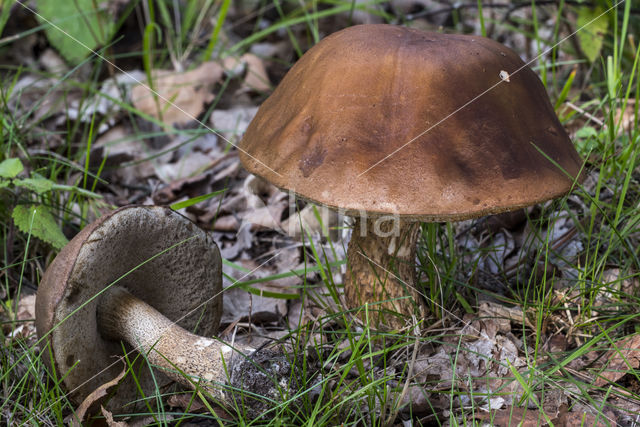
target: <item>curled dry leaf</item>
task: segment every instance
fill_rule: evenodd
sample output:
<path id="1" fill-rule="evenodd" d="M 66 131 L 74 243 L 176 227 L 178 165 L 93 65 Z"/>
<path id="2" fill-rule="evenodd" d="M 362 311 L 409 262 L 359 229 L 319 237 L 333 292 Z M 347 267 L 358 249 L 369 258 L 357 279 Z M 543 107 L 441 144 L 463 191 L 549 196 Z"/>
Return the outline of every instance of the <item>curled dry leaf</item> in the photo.
<path id="1" fill-rule="evenodd" d="M 264 179 L 254 175 L 249 175 L 244 181 L 242 190 L 247 202 L 247 207 L 251 209 L 256 209 L 265 207 L 265 201 L 267 204 L 276 195 L 281 192 L 276 187 Z"/>
<path id="2" fill-rule="evenodd" d="M 105 383 L 100 386 L 86 397 L 76 411 L 75 414 L 70 415 L 70 419 L 66 420 L 68 422 L 74 427 L 83 425 L 81 423 L 90 407 L 96 402 L 106 395 L 108 389 L 118 384 L 126 374 L 126 365 L 121 372 L 112 380 Z"/>
<path id="3" fill-rule="evenodd" d="M 248 91 L 265 92 L 269 91 L 272 87 L 266 68 L 262 59 L 251 53 L 247 53 L 239 57 L 227 57 L 224 61 L 224 67 L 227 73 L 233 76 L 244 74 L 244 78 L 241 89 L 243 91 Z"/>
<path id="4" fill-rule="evenodd" d="M 281 230 L 281 218 L 283 213 L 288 206 L 287 200 L 282 200 L 278 202 L 270 204 L 266 206 L 247 211 L 241 215 L 242 221 L 241 228 L 248 227 L 252 230 L 255 230 L 263 228 L 274 230 Z"/>
<path id="5" fill-rule="evenodd" d="M 101 411 L 104 417 L 105 417 L 105 421 L 108 427 L 129 427 L 128 423 L 124 421 L 114 421 L 113 416 L 111 412 L 107 410 L 101 405 Z"/>
<path id="6" fill-rule="evenodd" d="M 217 231 L 230 232 L 235 232 L 239 229 L 240 225 L 240 221 L 236 217 L 232 215 L 224 215 L 216 218 L 213 224 L 213 229 Z"/>
<path id="7" fill-rule="evenodd" d="M 338 241 L 339 235 L 337 228 L 339 221 L 339 216 L 337 212 L 330 209 L 309 204 L 301 210 L 291 215 L 282 223 L 282 227 L 287 234 L 292 238 L 296 240 L 302 240 L 303 234 L 303 230 L 310 235 L 320 234 L 334 241 Z M 318 215 L 320 219 L 318 222 Z"/>
<path id="8" fill-rule="evenodd" d="M 193 151 L 183 156 L 176 162 L 160 164 L 156 166 L 156 176 L 164 182 L 169 183 L 189 178 L 200 171 L 204 171 L 210 167 L 212 160 L 208 155 L 198 151 Z"/>
<path id="9" fill-rule="evenodd" d="M 131 95 L 134 106 L 141 111 L 154 117 L 161 119 L 165 124 L 170 125 L 175 123 L 182 124 L 190 122 L 203 111 L 204 104 L 213 100 L 213 95 L 211 91 L 213 85 L 221 80 L 223 73 L 223 67 L 215 62 L 209 61 L 192 70 L 181 73 L 168 70 L 158 70 L 153 72 L 152 83 L 148 82 L 144 85 L 138 85 L 134 87 Z M 151 91 L 152 87 L 156 94 Z"/>
<path id="10" fill-rule="evenodd" d="M 286 194 L 277 189 L 276 187 L 259 177 L 250 174 L 244 181 L 242 192 L 246 200 L 247 209 L 239 215 L 242 220 L 241 228 L 249 227 L 253 230 L 264 228 L 275 230 L 281 230 L 282 226 L 281 219 L 285 210 L 289 207 L 289 203 Z"/>

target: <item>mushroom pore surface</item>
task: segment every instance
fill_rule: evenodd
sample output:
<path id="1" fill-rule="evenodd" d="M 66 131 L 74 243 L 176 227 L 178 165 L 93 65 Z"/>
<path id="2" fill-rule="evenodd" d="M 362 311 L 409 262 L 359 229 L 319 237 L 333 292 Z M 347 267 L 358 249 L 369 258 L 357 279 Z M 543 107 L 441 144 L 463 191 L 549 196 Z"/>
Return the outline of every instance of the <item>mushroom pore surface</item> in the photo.
<path id="1" fill-rule="evenodd" d="M 171 209 L 163 207 L 130 206 L 107 214 L 85 228 L 65 247 L 47 270 L 40 285 L 36 303 L 36 320 L 39 337 L 47 337 L 45 351 L 50 352 L 54 367 L 76 404 L 92 391 L 116 377 L 124 366 L 114 358 L 122 354 L 122 341 L 127 346 L 128 360 L 139 359 L 134 365 L 136 380 L 130 374 L 120 382 L 105 404 L 113 413 L 132 412 L 141 404 L 139 385 L 146 396 L 155 395 L 157 387 L 163 390 L 171 379 L 192 388 L 198 385 L 215 400 L 229 407 L 237 407 L 251 418 L 260 416 L 280 400 L 282 391 L 291 392 L 297 387 L 294 376 L 296 366 L 280 348 L 234 348 L 211 337 L 217 328 L 221 312 L 221 260 L 217 246 L 211 236 Z M 152 375 L 147 366 L 139 366 L 146 359 L 159 370 Z"/>
<path id="2" fill-rule="evenodd" d="M 82 230 L 60 253 L 48 268 L 39 286 L 36 302 L 36 323 L 38 335 L 46 338 L 45 360 L 49 361 L 49 351 L 55 367 L 72 401 L 78 403 L 93 390 L 116 377 L 123 367 L 114 356 L 123 354 L 120 342 L 106 339 L 101 335 L 96 315 L 100 294 L 107 286 L 116 285 L 124 288 L 185 329 L 210 337 L 217 329 L 221 313 L 221 261 L 218 249 L 212 237 L 185 218 L 166 207 L 125 207 L 105 215 Z M 113 411 L 133 410 L 135 406 L 121 407 L 138 398 L 139 393 L 131 376 L 127 376 L 119 385 L 107 407 Z M 154 379 L 144 367 L 138 379 L 146 395 L 154 393 L 156 383 L 162 388 L 171 380 L 159 372 Z"/>

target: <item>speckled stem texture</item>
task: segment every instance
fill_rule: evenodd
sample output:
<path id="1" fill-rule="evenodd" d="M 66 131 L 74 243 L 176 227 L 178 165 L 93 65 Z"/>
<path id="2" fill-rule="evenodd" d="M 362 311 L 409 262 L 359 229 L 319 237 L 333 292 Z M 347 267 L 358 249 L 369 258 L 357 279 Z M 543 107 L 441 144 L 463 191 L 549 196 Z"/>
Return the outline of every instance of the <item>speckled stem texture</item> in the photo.
<path id="1" fill-rule="evenodd" d="M 424 302 L 416 287 L 416 245 L 419 234 L 419 223 L 395 218 L 390 220 L 380 216 L 380 218 L 356 218 L 347 254 L 348 264 L 348 272 L 345 284 L 345 299 L 349 309 L 362 309 L 365 303 L 369 303 L 369 321 L 372 326 L 398 328 L 406 326 L 413 315 L 422 316 L 424 312 Z M 364 320 L 364 310 L 358 316 Z"/>
<path id="2" fill-rule="evenodd" d="M 217 340 L 195 335 L 173 323 L 152 307 L 118 286 L 106 291 L 102 298 L 97 313 L 100 332 L 107 339 L 124 341 L 146 355 L 150 362 L 180 384 L 193 388 L 197 385 L 224 406 L 235 407 L 254 418 L 281 400 L 283 394 L 290 391 L 290 380 L 293 372 L 291 364 L 281 351 L 269 349 L 256 352 L 250 348 L 233 348 Z"/>

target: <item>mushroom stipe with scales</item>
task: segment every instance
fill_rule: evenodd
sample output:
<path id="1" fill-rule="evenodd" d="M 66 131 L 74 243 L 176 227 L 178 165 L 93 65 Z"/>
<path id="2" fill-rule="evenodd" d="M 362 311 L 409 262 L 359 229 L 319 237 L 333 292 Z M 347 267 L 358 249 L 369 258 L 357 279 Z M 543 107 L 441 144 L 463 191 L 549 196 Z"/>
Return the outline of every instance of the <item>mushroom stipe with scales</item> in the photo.
<path id="1" fill-rule="evenodd" d="M 295 365 L 282 350 L 271 348 L 255 351 L 250 348 L 234 348 L 212 337 L 218 327 L 222 309 L 221 257 L 213 238 L 186 218 L 166 207 L 129 206 L 105 215 L 83 229 L 58 255 L 46 271 L 39 287 L 36 302 L 36 324 L 39 337 L 47 337 L 43 358 L 52 362 L 72 401 L 79 403 L 93 390 L 116 377 L 123 367 L 116 357 L 123 354 L 121 341 L 125 343 L 129 360 L 138 359 L 134 367 L 138 382 L 145 396 L 154 396 L 156 387 L 161 390 L 174 380 L 193 389 L 195 384 L 217 401 L 228 407 L 238 407 L 251 417 L 256 417 L 281 399 L 283 390 L 291 391 Z M 111 392 L 105 405 L 112 413 L 135 412 L 140 393 L 132 375 L 127 375 Z M 158 370 L 151 374 L 145 363 L 139 352 Z"/>
<path id="2" fill-rule="evenodd" d="M 540 80 L 515 52 L 495 41 L 478 36 L 434 33 L 390 25 L 359 25 L 328 35 L 299 59 L 259 109 L 239 145 L 241 162 L 250 172 L 299 197 L 355 217 L 354 231 L 348 249 L 348 270 L 344 285 L 347 308 L 359 310 L 368 302 L 370 312 L 379 311 L 372 323 L 377 326 L 403 327 L 414 314 L 422 316 L 425 306 L 416 281 L 415 256 L 420 222 L 456 221 L 514 210 L 564 195 L 573 187 L 583 163 L 556 115 Z M 386 215 L 395 216 L 395 231 L 377 222 Z"/>

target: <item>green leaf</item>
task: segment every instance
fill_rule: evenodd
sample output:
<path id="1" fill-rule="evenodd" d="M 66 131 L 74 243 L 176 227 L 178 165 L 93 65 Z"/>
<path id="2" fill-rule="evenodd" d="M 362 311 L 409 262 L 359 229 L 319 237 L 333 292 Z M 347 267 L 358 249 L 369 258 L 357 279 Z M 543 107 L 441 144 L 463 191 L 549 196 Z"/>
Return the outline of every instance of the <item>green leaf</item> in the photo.
<path id="1" fill-rule="evenodd" d="M 575 134 L 575 138 L 580 139 L 584 139 L 593 137 L 594 138 L 598 136 L 598 132 L 594 127 L 590 126 L 584 126 L 576 131 Z"/>
<path id="2" fill-rule="evenodd" d="M 0 178 L 13 178 L 23 171 L 24 168 L 22 162 L 17 158 L 10 158 L 0 162 Z"/>
<path id="3" fill-rule="evenodd" d="M 169 206 L 171 209 L 176 211 L 193 205 L 223 193 L 227 190 L 223 189 L 221 190 L 215 191 L 207 194 L 194 197 L 187 200 L 175 203 Z"/>
<path id="4" fill-rule="evenodd" d="M 14 181 L 14 184 L 19 187 L 23 187 L 28 189 L 38 194 L 41 194 L 50 191 L 53 187 L 55 183 L 48 179 L 41 177 L 34 178 L 27 178 Z"/>
<path id="5" fill-rule="evenodd" d="M 607 15 L 601 7 L 583 6 L 578 9 L 577 25 L 578 29 L 577 36 L 581 50 L 589 61 L 592 62 L 599 56 L 602 46 L 604 37 L 606 35 L 609 23 Z"/>
<path id="6" fill-rule="evenodd" d="M 12 216 L 15 225 L 23 232 L 34 236 L 50 244 L 55 248 L 60 249 L 65 246 L 68 242 L 67 238 L 63 234 L 54 217 L 45 206 L 37 205 L 18 205 L 13 209 Z"/>
<path id="7" fill-rule="evenodd" d="M 50 43 L 72 64 L 78 64 L 94 50 L 99 46 L 106 44 L 111 38 L 115 30 L 116 18 L 106 7 L 109 3 L 90 0 L 37 0 L 37 5 L 40 21 L 47 26 L 45 32 Z"/>

